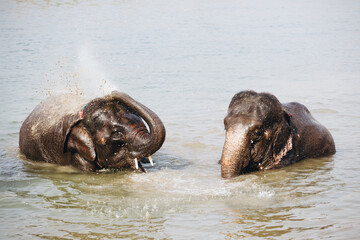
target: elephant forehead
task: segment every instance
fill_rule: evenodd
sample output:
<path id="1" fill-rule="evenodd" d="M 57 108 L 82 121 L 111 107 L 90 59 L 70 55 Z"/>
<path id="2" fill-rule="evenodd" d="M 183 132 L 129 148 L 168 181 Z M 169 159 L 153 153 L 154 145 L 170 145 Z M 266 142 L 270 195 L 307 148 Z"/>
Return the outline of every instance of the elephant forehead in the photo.
<path id="1" fill-rule="evenodd" d="M 94 112 L 92 116 L 92 121 L 95 123 L 105 123 L 109 121 L 111 121 L 114 116 L 114 115 L 111 111 L 107 110 L 103 110 L 99 109 Z"/>
<path id="2" fill-rule="evenodd" d="M 230 125 L 230 127 L 236 128 L 240 127 L 245 128 L 250 128 L 257 125 L 261 125 L 262 121 L 262 118 L 259 118 L 251 116 L 244 114 L 242 114 L 238 115 L 228 115 L 224 121 Z"/>
<path id="3" fill-rule="evenodd" d="M 263 99 L 256 99 L 256 102 L 253 98 L 250 102 L 250 100 L 243 101 L 233 105 L 229 108 L 228 113 L 229 115 L 238 116 L 245 116 L 249 118 L 255 119 L 264 120 L 273 115 L 277 115 L 281 112 L 282 108 L 280 103 L 272 101 L 266 101 Z"/>
<path id="4" fill-rule="evenodd" d="M 238 119 L 238 121 L 243 121 L 241 122 L 246 123 L 250 124 L 253 122 L 258 121 L 262 121 L 265 119 L 272 113 L 270 109 L 265 108 L 258 106 L 252 106 L 254 107 L 246 108 L 238 108 L 231 111 L 231 112 L 227 115 L 232 116 Z"/>
<path id="5" fill-rule="evenodd" d="M 118 118 L 121 118 L 124 123 L 131 124 L 135 124 L 141 122 L 141 118 L 134 114 L 130 113 L 124 113 L 126 114 L 119 113 L 118 116 Z"/>
<path id="6" fill-rule="evenodd" d="M 102 128 L 106 126 L 110 127 L 111 126 L 125 126 L 133 128 L 138 127 L 143 127 L 145 126 L 141 119 L 141 118 L 136 115 L 129 113 L 125 113 L 122 111 L 115 112 L 107 110 L 106 111 L 100 110 L 99 110 L 94 113 L 92 120 L 93 121 L 93 125 L 97 128 Z"/>

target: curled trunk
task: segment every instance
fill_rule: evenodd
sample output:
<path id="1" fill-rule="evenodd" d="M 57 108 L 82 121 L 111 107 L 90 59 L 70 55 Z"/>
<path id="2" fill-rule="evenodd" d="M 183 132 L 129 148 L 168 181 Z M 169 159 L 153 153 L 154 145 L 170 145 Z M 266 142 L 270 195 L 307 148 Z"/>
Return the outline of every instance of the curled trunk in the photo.
<path id="1" fill-rule="evenodd" d="M 140 158 L 148 156 L 152 154 L 158 150 L 162 145 L 165 139 L 166 133 L 165 128 L 162 122 L 158 116 L 152 111 L 148 108 L 135 100 L 128 95 L 127 94 L 114 91 L 108 97 L 119 101 L 125 105 L 141 117 L 146 122 L 149 127 L 149 134 L 141 134 L 137 137 L 141 140 L 136 139 L 136 144 L 132 148 L 130 153 L 133 158 Z"/>

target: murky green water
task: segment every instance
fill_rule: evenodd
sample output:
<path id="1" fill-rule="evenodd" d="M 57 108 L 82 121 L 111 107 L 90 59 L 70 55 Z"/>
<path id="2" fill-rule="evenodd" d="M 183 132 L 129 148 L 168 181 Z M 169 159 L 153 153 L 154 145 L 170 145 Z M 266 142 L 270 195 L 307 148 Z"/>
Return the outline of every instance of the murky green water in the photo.
<path id="1" fill-rule="evenodd" d="M 360 3 L 356 1 L 281 1 L 81 1 L 20 1 L 3 0 L 0 4 L 0 228 L 0 239 L 242 239 L 354 239 L 358 236 L 360 221 L 360 161 L 359 95 L 360 89 Z M 124 172 L 79 173 L 69 168 L 28 162 L 20 158 L 18 151 L 18 136 L 21 123 L 36 105 L 47 95 L 60 91 L 72 91 L 94 99 L 114 88 L 126 92 L 156 112 L 163 121 L 167 129 L 166 144 L 153 156 L 156 166 L 147 166 L 148 174 Z M 336 142 L 337 154 L 328 158 L 310 159 L 282 169 L 245 175 L 231 180 L 222 180 L 218 163 L 224 141 L 223 119 L 232 96 L 237 92 L 246 89 L 271 92 L 283 102 L 297 101 L 305 104 L 317 119 L 330 129 Z"/>

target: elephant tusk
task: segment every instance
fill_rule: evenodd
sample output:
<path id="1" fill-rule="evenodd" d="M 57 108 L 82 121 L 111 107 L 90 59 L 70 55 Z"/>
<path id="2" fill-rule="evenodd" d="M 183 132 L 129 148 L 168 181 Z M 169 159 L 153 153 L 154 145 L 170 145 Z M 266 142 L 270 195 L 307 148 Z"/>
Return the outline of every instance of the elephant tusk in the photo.
<path id="1" fill-rule="evenodd" d="M 152 166 L 154 166 L 154 164 L 150 155 L 149 154 L 148 158 L 151 165 Z"/>
<path id="2" fill-rule="evenodd" d="M 134 159 L 135 167 L 137 170 L 139 169 L 138 162 L 137 158 Z"/>

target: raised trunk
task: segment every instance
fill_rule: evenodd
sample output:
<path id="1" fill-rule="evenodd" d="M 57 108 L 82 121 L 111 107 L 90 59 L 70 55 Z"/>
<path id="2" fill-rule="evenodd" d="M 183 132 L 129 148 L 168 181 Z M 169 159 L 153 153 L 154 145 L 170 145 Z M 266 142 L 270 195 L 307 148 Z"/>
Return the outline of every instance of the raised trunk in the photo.
<path id="1" fill-rule="evenodd" d="M 166 132 L 163 124 L 159 117 L 153 112 L 145 106 L 135 100 L 128 95 L 124 93 L 113 91 L 110 95 L 110 97 L 119 101 L 123 103 L 142 118 L 143 118 L 149 127 L 150 134 L 144 134 L 140 136 L 143 140 L 140 144 L 136 144 L 134 148 L 130 153 L 133 158 L 139 158 L 146 157 L 152 154 L 158 150 L 162 145 L 165 139 Z"/>
<path id="2" fill-rule="evenodd" d="M 222 153 L 221 162 L 221 176 L 224 178 L 230 178 L 238 176 L 245 167 L 249 164 L 250 154 L 247 140 L 246 135 L 245 129 L 238 128 L 237 130 L 229 130 L 226 134 L 226 138 Z"/>

